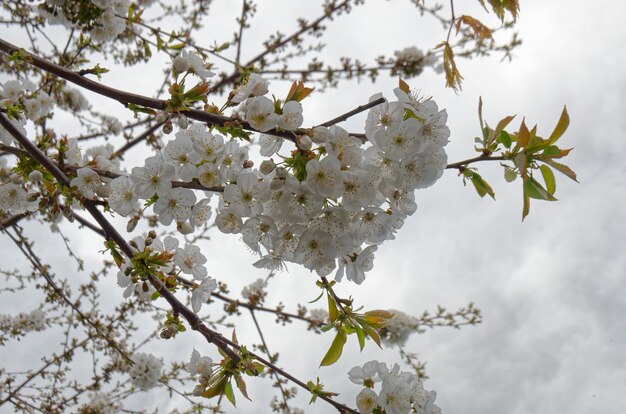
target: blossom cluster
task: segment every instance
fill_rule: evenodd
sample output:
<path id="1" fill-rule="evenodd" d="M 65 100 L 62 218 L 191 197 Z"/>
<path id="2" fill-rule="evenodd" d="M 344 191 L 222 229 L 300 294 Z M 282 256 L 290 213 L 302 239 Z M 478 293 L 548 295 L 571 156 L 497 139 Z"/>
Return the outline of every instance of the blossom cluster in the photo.
<path id="1" fill-rule="evenodd" d="M 161 361 L 151 354 L 139 353 L 135 353 L 132 358 L 133 363 L 128 370 L 128 374 L 130 377 L 133 385 L 144 391 L 154 388 L 157 385 L 158 381 L 162 374 L 163 363 Z"/>
<path id="2" fill-rule="evenodd" d="M 387 320 L 380 332 L 382 341 L 385 345 L 390 346 L 398 345 L 399 346 L 404 346 L 410 335 L 417 332 L 420 333 L 424 332 L 419 327 L 419 320 L 415 317 L 398 310 L 389 309 L 394 314 L 391 318 Z"/>
<path id="3" fill-rule="evenodd" d="M 280 154 L 284 137 L 262 133 L 259 139 L 261 157 L 268 157 L 255 169 L 247 148 L 197 123 L 179 122 L 179 130 L 160 152 L 146 159 L 143 166 L 134 167 L 129 175 L 123 175 L 111 145 L 90 148 L 83 155 L 76 139 L 69 139 L 64 154 L 67 164 L 79 167 L 71 183 L 79 195 L 88 199 L 99 197 L 108 198 L 109 207 L 123 216 L 137 216 L 141 211 L 139 200 L 151 206 L 160 223 L 167 226 L 175 222 L 179 231 L 186 235 L 206 223 L 212 216 L 211 196 L 218 194 L 215 224 L 222 233 L 240 234 L 245 244 L 260 257 L 254 266 L 281 271 L 287 262 L 298 263 L 324 277 L 334 271 L 338 282 L 345 276 L 352 282 L 361 283 L 373 265 L 374 253 L 380 243 L 395 238 L 394 234 L 417 208 L 414 191 L 432 185 L 442 174 L 448 160 L 444 149 L 449 137 L 446 110 L 440 111 L 433 100 L 400 88 L 394 91 L 398 100 L 378 105 L 369 111 L 365 125 L 365 143 L 338 126 L 319 126 L 303 132 L 298 129 L 303 121 L 301 104 L 295 100 L 273 101 L 265 96 L 268 91 L 267 83 L 258 75 L 251 76 L 228 97 L 239 115 L 258 131 L 292 131 L 297 148 L 289 154 Z M 204 78 L 214 75 L 196 54 L 183 51 L 173 61 L 175 75 L 180 70 Z M 13 213 L 30 210 L 34 206 L 16 202 L 28 198 L 28 193 L 4 186 L 0 207 Z M 197 194 L 184 183 L 196 182 L 203 186 L 205 197 L 198 199 Z M 188 246 L 189 261 L 196 263 L 199 252 Z M 100 171 L 115 172 L 119 177 L 112 179 L 101 176 Z M 202 280 L 201 267 L 189 274 Z"/>
<path id="4" fill-rule="evenodd" d="M 406 414 L 410 413 L 425 414 L 441 414 L 441 409 L 434 402 L 436 398 L 436 391 L 426 391 L 422 382 L 415 374 L 407 372 L 401 372 L 397 363 L 390 370 L 385 363 L 373 360 L 362 365 L 354 367 L 348 372 L 349 380 L 364 387 L 356 398 L 356 403 L 360 413 L 365 414 L 379 413 L 394 414 Z M 374 390 L 375 384 L 381 382 L 380 390 L 378 393 Z"/>
<path id="5" fill-rule="evenodd" d="M 51 112 L 53 104 L 52 98 L 45 91 L 37 89 L 36 85 L 28 80 L 18 81 L 20 80 L 7 80 L 2 86 L 0 90 L 0 107 L 4 108 L 10 104 L 19 106 L 24 112 L 27 118 L 34 121 L 38 120 L 46 116 Z M 13 141 L 6 131 L 0 133 L 0 139 L 4 144 L 8 144 Z M 23 127 L 25 123 L 23 119 L 13 124 L 23 131 Z"/>
<path id="6" fill-rule="evenodd" d="M 91 0 L 92 5 L 98 7 L 97 16 L 90 24 L 93 28 L 89 31 L 92 41 L 99 43 L 103 43 L 115 39 L 125 31 L 126 27 L 126 21 L 124 17 L 128 13 L 128 9 L 131 3 L 129 0 Z M 77 21 L 76 17 L 65 15 L 69 12 L 68 7 L 77 6 L 79 2 L 69 2 L 62 0 L 46 0 L 45 6 L 38 9 L 40 14 L 52 25 L 62 25 L 69 29 L 73 29 L 78 28 L 77 23 L 88 23 L 83 21 Z M 72 10 L 73 14 L 77 11 Z"/>
<path id="7" fill-rule="evenodd" d="M 8 333 L 11 335 L 23 334 L 34 331 L 40 331 L 45 328 L 46 320 L 44 313 L 40 309 L 36 309 L 28 313 L 20 313 L 17 315 L 7 315 L 9 314 L 0 315 L 0 330 Z"/>
<path id="8" fill-rule="evenodd" d="M 119 413 L 122 408 L 121 404 L 112 401 L 112 396 L 106 393 L 97 392 L 92 394 L 90 400 L 85 404 L 81 406 L 78 410 L 78 414 L 115 414 Z"/>
<path id="9" fill-rule="evenodd" d="M 142 264 L 153 264 L 153 271 L 176 275 L 182 273 L 193 276 L 199 283 L 194 287 L 191 297 L 191 304 L 194 312 L 199 312 L 202 306 L 209 298 L 212 292 L 217 289 L 217 283 L 215 279 L 207 275 L 207 271 L 204 265 L 207 260 L 196 245 L 187 245 L 183 248 L 179 248 L 179 240 L 171 236 L 167 236 L 163 241 L 157 239 L 153 231 L 146 238 L 138 237 L 132 239 L 130 243 L 135 255 L 142 257 Z M 122 264 L 117 276 L 117 282 L 120 287 L 125 288 L 123 295 L 126 299 L 135 294 L 142 300 L 148 301 L 156 290 L 147 279 L 143 269 L 134 269 L 134 261 L 128 261 Z"/>

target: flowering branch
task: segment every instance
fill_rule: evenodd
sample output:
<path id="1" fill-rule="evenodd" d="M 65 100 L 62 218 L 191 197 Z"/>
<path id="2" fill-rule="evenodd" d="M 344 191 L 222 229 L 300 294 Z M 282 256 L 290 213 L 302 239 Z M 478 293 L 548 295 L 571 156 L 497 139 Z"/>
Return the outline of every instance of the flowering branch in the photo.
<path id="1" fill-rule="evenodd" d="M 156 290 L 170 305 L 174 313 L 182 315 L 189 324 L 193 330 L 200 332 L 209 342 L 215 345 L 226 355 L 234 361 L 239 361 L 239 355 L 232 350 L 242 351 L 239 345 L 229 340 L 206 326 L 197 315 L 184 305 L 173 295 L 162 281 L 152 274 L 148 274 L 149 280 Z M 6 129 L 29 153 L 37 161 L 52 174 L 62 185 L 69 186 L 70 182 L 66 175 L 6 118 L 4 114 L 0 113 L 0 125 Z M 101 227 L 107 238 L 114 241 L 128 258 L 132 258 L 134 254 L 131 247 L 90 200 L 84 199 L 80 201 Z M 249 355 L 271 369 L 303 388 L 309 390 L 305 383 L 256 354 L 248 351 Z M 317 395 L 322 399 L 335 407 L 340 412 L 347 412 L 356 414 L 358 412 L 324 395 Z"/>

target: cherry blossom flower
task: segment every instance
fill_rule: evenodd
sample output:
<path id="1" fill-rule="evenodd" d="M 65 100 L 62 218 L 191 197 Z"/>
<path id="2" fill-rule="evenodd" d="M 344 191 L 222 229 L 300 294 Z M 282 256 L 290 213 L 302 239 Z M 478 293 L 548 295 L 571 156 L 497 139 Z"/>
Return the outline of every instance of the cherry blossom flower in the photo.
<path id="1" fill-rule="evenodd" d="M 260 134 L 259 141 L 260 147 L 260 155 L 267 157 L 271 156 L 279 151 L 283 142 L 283 138 L 272 135 L 264 134 Z"/>
<path id="2" fill-rule="evenodd" d="M 235 214 L 231 209 L 227 208 L 221 210 L 216 217 L 215 222 L 219 230 L 224 233 L 239 233 L 243 224 L 241 217 Z"/>
<path id="3" fill-rule="evenodd" d="M 261 132 L 265 132 L 275 127 L 279 117 L 274 111 L 274 104 L 269 98 L 262 96 L 247 99 L 245 109 L 246 109 L 245 116 L 246 121 L 248 121 L 253 128 Z"/>
<path id="4" fill-rule="evenodd" d="M 358 409 L 361 414 L 371 414 L 378 405 L 378 396 L 374 390 L 367 388 L 363 388 L 356 398 L 356 404 Z"/>
<path id="5" fill-rule="evenodd" d="M 174 262 L 181 270 L 184 273 L 193 275 L 195 279 L 200 280 L 206 277 L 207 271 L 203 264 L 208 260 L 200 251 L 200 247 L 193 245 L 187 245 L 184 249 L 178 248 L 174 257 Z"/>
<path id="6" fill-rule="evenodd" d="M 199 312 L 202 306 L 209 298 L 212 292 L 217 289 L 217 284 L 216 280 L 210 277 L 205 277 L 201 282 L 199 286 L 194 289 L 192 293 L 191 300 L 192 309 L 195 313 Z"/>
<path id="7" fill-rule="evenodd" d="M 265 289 L 267 286 L 267 282 L 263 279 L 259 278 L 252 283 L 248 285 L 243 288 L 241 294 L 244 299 L 258 303 L 266 294 Z"/>
<path id="8" fill-rule="evenodd" d="M 30 194 L 19 185 L 10 183 L 0 185 L 0 209 L 11 214 L 21 214 L 29 211 L 33 211 L 37 210 L 38 206 L 35 196 Z"/>
<path id="9" fill-rule="evenodd" d="M 290 101 L 285 103 L 282 109 L 283 112 L 280 116 L 277 121 L 277 126 L 285 130 L 293 131 L 300 127 L 303 123 L 302 106 L 299 102 L 295 101 Z"/>
<path id="10" fill-rule="evenodd" d="M 223 197 L 233 211 L 237 213 L 240 217 L 247 217 L 259 214 L 263 211 L 263 207 L 262 203 L 269 200 L 270 196 L 269 184 L 265 181 L 260 181 L 258 176 L 252 172 L 242 171 L 237 178 L 237 183 L 228 185 L 224 188 Z"/>
<path id="11" fill-rule="evenodd" d="M 201 356 L 199 352 L 194 348 L 191 355 L 190 360 L 186 368 L 188 372 L 192 375 L 210 376 L 212 370 L 212 366 L 213 362 L 211 358 L 205 356 Z"/>
<path id="12" fill-rule="evenodd" d="M 185 134 L 190 137 L 193 143 L 193 148 L 202 160 L 213 162 L 215 162 L 224 150 L 224 137 L 218 134 L 213 134 L 206 130 L 205 126 L 201 124 L 193 124 L 184 131 L 179 131 L 180 134 Z"/>
<path id="13" fill-rule="evenodd" d="M 370 271 L 373 267 L 374 253 L 377 249 L 377 245 L 373 245 L 367 247 L 360 252 L 340 257 L 338 271 L 334 280 L 341 281 L 345 272 L 347 279 L 357 284 L 361 284 L 365 279 L 365 272 Z"/>
<path id="14" fill-rule="evenodd" d="M 398 126 L 403 120 L 404 110 L 400 102 L 386 102 L 373 108 L 368 113 L 365 126 L 366 137 L 371 143 L 376 143 L 375 136 L 379 131 L 384 131 L 390 128 Z M 376 95 L 369 99 L 371 100 L 376 99 L 380 96 Z"/>
<path id="15" fill-rule="evenodd" d="M 199 201 L 192 209 L 192 214 L 190 220 L 190 224 L 195 227 L 197 227 L 207 222 L 210 218 L 212 214 L 211 206 L 210 208 L 209 204 L 210 198 L 206 198 Z"/>
<path id="16" fill-rule="evenodd" d="M 81 168 L 77 170 L 77 177 L 71 180 L 70 185 L 72 187 L 76 187 L 82 196 L 89 199 L 93 199 L 101 186 L 102 186 L 102 182 L 99 175 L 96 172 L 89 168 Z"/>
<path id="17" fill-rule="evenodd" d="M 112 180 L 110 184 L 111 192 L 108 199 L 109 205 L 112 209 L 123 216 L 127 215 L 134 210 L 137 204 L 138 198 L 134 190 L 134 186 L 131 179 L 127 177 L 122 176 Z"/>
<path id="18" fill-rule="evenodd" d="M 315 230 L 307 229 L 300 237 L 295 253 L 295 259 L 305 267 L 312 270 L 316 270 L 336 258 L 336 248 L 329 234 L 320 230 Z"/>
<path id="19" fill-rule="evenodd" d="M 145 167 L 134 167 L 130 176 L 131 180 L 135 183 L 135 189 L 139 197 L 146 199 L 151 198 L 155 193 L 160 196 L 168 193 L 172 188 L 171 182 L 175 173 L 175 166 L 165 162 L 162 156 L 159 154 L 145 159 Z"/>
<path id="20" fill-rule="evenodd" d="M 257 254 L 261 254 L 259 244 L 263 245 L 266 249 L 270 250 L 273 244 L 273 241 L 279 236 L 274 221 L 270 216 L 258 215 L 247 220 L 243 225 L 240 231 L 243 237 L 243 241 Z"/>
<path id="21" fill-rule="evenodd" d="M 395 160 L 400 160 L 405 157 L 418 153 L 423 142 L 423 137 L 419 136 L 420 126 L 419 121 L 414 118 L 409 118 L 401 123 L 397 126 L 384 130 L 379 130 L 375 135 L 375 140 L 377 144 L 385 153 L 388 156 Z"/>
<path id="22" fill-rule="evenodd" d="M 237 104 L 242 102 L 251 96 L 260 96 L 264 95 L 269 92 L 268 88 L 267 81 L 263 79 L 260 75 L 255 73 L 251 73 L 244 82 L 238 85 L 232 98 L 231 97 L 231 102 Z"/>
<path id="23" fill-rule="evenodd" d="M 182 58 L 178 61 L 178 65 L 181 69 L 184 65 L 182 59 L 185 59 L 189 67 L 194 74 L 199 77 L 205 79 L 214 76 L 215 74 L 207 68 L 202 58 L 193 52 L 187 52 L 186 50 L 182 50 L 178 56 Z"/>
<path id="24" fill-rule="evenodd" d="M 191 210 L 196 201 L 196 197 L 193 191 L 185 188 L 173 188 L 167 193 L 159 197 L 153 207 L 154 212 L 159 215 L 159 221 L 164 225 L 169 225 L 175 219 L 178 221 L 184 221 L 191 217 Z"/>
<path id="25" fill-rule="evenodd" d="M 306 166 L 307 173 L 306 182 L 310 189 L 325 198 L 339 198 L 343 193 L 343 187 L 341 183 L 343 179 L 343 175 L 341 171 L 341 164 L 337 158 L 332 156 L 328 156 L 319 161 L 315 159 L 309 161 Z"/>
<path id="26" fill-rule="evenodd" d="M 367 362 L 362 366 L 358 366 L 354 367 L 348 371 L 348 376 L 351 382 L 364 385 L 366 387 L 371 388 L 375 385 L 373 384 L 382 380 L 378 377 L 378 361 L 373 360 Z"/>

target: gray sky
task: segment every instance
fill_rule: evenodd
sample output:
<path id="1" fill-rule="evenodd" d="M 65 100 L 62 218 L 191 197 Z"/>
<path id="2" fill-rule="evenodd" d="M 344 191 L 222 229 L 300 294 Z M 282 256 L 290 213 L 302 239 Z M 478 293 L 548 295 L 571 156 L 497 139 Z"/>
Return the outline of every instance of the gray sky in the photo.
<path id="1" fill-rule="evenodd" d="M 522 1 L 518 29 L 524 42 L 511 63 L 494 58 L 458 62 L 465 81 L 460 95 L 442 87 L 443 77 L 430 71 L 408 83 L 428 94 L 447 110 L 452 136 L 447 149 L 450 162 L 472 157 L 473 137 L 478 134 L 477 97 L 483 96 L 485 117 L 492 125 L 506 115 L 517 114 L 545 135 L 553 128 L 565 103 L 572 121 L 561 145 L 575 148 L 566 161 L 578 174 L 580 185 L 557 175 L 557 203 L 532 202 L 530 216 L 521 224 L 521 184 L 504 182 L 500 166 L 478 166 L 496 191 L 497 202 L 480 198 L 450 170 L 433 188 L 417 191 L 418 212 L 408 220 L 395 239 L 378 248 L 374 269 L 362 285 L 340 284 L 340 293 L 353 296 L 367 308 L 396 308 L 416 315 L 439 304 L 454 309 L 472 301 L 483 310 L 483 325 L 456 330 L 441 328 L 412 338 L 406 346 L 427 362 L 427 388 L 438 390 L 438 403 L 446 414 L 560 412 L 575 414 L 626 412 L 626 364 L 625 279 L 626 177 L 624 126 L 626 36 L 622 20 L 626 6 L 618 0 L 598 2 L 555 0 L 548 2 Z M 356 9 L 350 17 L 337 20 L 328 40 L 328 55 L 337 57 L 350 51 L 366 59 L 412 45 L 424 48 L 434 45 L 444 34 L 424 35 L 418 14 L 408 12 L 407 1 L 376 2 Z M 379 351 L 370 343 L 360 355 L 355 340 L 350 337 L 345 356 L 334 368 L 315 369 L 332 338 L 301 333 L 302 326 L 276 327 L 270 318 L 265 319 L 272 350 L 281 353 L 281 364 L 306 380 L 319 376 L 329 390 L 339 390 L 350 405 L 359 388 L 348 384 L 346 370 L 373 358 L 393 363 L 397 358 L 395 351 Z M 255 260 L 236 237 L 221 236 L 208 246 L 209 274 L 232 284 L 234 294 L 259 276 L 249 266 Z M 341 89 L 311 96 L 309 113 L 305 112 L 305 124 L 313 124 L 362 104 L 373 94 L 381 91 L 390 99 L 397 81 L 381 79 L 377 84 L 350 82 Z M 292 264 L 290 273 L 275 279 L 268 302 L 304 303 L 317 295 L 312 276 Z M 264 6 L 285 15 L 305 15 L 311 3 L 270 1 L 261 4 L 258 21 L 274 15 L 264 13 Z M 158 80 L 135 76 L 124 81 L 111 74 L 104 82 L 122 87 L 131 84 L 149 94 Z M 240 403 L 241 413 L 266 412 L 267 389 L 251 385 L 254 404 Z M 190 334 L 174 342 L 159 343 L 148 350 L 170 352 L 202 343 Z M 313 413 L 330 412 L 323 402 L 307 408 L 308 397 L 300 390 L 300 406 Z M 239 2 L 215 2 L 214 14 L 223 8 L 238 14 Z M 238 337 L 256 340 L 247 320 Z M 264 25 L 249 35 L 252 40 L 275 29 Z M 87 244 L 83 251 L 88 259 L 99 260 L 98 252 Z M 346 124 L 350 131 L 362 130 L 362 117 Z M 213 29 L 227 38 L 233 30 L 222 31 L 217 17 Z M 383 35 L 371 33 L 378 25 L 388 27 Z M 67 228 L 72 237 L 93 236 Z M 121 300 L 120 291 L 112 291 L 111 300 Z M 275 84 L 279 97 L 287 86 Z M 164 398 L 153 391 L 149 398 Z M 16 351 L 26 358 L 27 350 Z"/>

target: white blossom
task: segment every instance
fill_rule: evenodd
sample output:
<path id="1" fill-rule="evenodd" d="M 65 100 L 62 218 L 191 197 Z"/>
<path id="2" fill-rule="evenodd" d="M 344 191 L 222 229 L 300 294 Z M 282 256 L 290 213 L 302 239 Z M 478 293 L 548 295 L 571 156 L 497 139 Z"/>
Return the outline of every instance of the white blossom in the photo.
<path id="1" fill-rule="evenodd" d="M 192 375 L 210 376 L 212 370 L 212 366 L 213 362 L 211 358 L 205 356 L 201 356 L 199 352 L 194 348 L 190 357 L 190 361 L 187 365 L 187 371 Z"/>
<path id="2" fill-rule="evenodd" d="M 280 116 L 277 121 L 277 126 L 285 130 L 293 131 L 300 127 L 303 123 L 302 106 L 299 102 L 295 101 L 286 102 L 282 109 L 283 112 Z"/>
<path id="3" fill-rule="evenodd" d="M 212 278 L 207 276 L 201 282 L 199 286 L 194 289 L 192 293 L 191 300 L 192 309 L 195 313 L 199 312 L 202 306 L 209 298 L 212 292 L 217 289 L 217 284 L 216 280 Z"/>
<path id="4" fill-rule="evenodd" d="M 124 216 L 128 215 L 132 211 L 134 210 L 137 205 L 138 198 L 134 190 L 134 186 L 131 179 L 127 177 L 122 176 L 112 180 L 110 184 L 111 190 L 108 200 L 110 207 L 118 213 Z"/>
<path id="5" fill-rule="evenodd" d="M 193 275 L 195 279 L 200 280 L 206 277 L 207 271 L 204 265 L 208 259 L 200 252 L 200 248 L 195 245 L 187 245 L 184 249 L 178 248 L 174 257 L 174 263 L 180 268 L 183 273 Z"/>
<path id="6" fill-rule="evenodd" d="M 89 199 L 93 199 L 101 186 L 102 186 L 102 182 L 99 176 L 96 172 L 89 168 L 81 168 L 77 170 L 77 177 L 73 178 L 70 183 L 71 187 L 76 187 L 82 196 Z"/>
<path id="7" fill-rule="evenodd" d="M 191 208 L 195 205 L 196 197 L 193 191 L 185 188 L 173 188 L 166 194 L 159 197 L 153 207 L 154 212 L 159 215 L 159 221 L 164 225 L 169 225 L 174 219 L 178 221 L 184 221 L 190 218 L 192 212 Z"/>
<path id="8" fill-rule="evenodd" d="M 38 203 L 35 197 L 23 189 L 21 185 L 11 183 L 8 183 L 0 185 L 0 210 L 4 210 L 4 211 L 15 215 L 37 210 Z"/>
<path id="9" fill-rule="evenodd" d="M 278 115 L 274 111 L 274 104 L 269 98 L 262 96 L 250 98 L 246 101 L 246 107 L 245 119 L 253 128 L 261 132 L 265 132 L 275 127 L 278 120 Z"/>
<path id="10" fill-rule="evenodd" d="M 134 386 L 135 386 L 144 391 L 148 390 L 155 387 L 161 375 L 163 364 L 162 362 L 151 354 L 137 353 L 132 356 L 133 364 L 129 369 L 128 373 Z"/>
<path id="11" fill-rule="evenodd" d="M 374 390 L 367 388 L 363 388 L 356 398 L 356 404 L 360 414 L 371 414 L 378 405 L 378 396 Z"/>
<path id="12" fill-rule="evenodd" d="M 260 75 L 252 72 L 242 84 L 238 85 L 232 98 L 231 97 L 231 102 L 236 103 L 240 103 L 247 99 L 248 97 L 253 96 L 260 96 L 264 95 L 269 92 L 268 88 L 267 81 L 263 79 Z"/>
<path id="13" fill-rule="evenodd" d="M 168 193 L 172 187 L 171 181 L 174 177 L 175 169 L 173 165 L 165 162 L 160 154 L 146 158 L 144 167 L 134 167 L 130 176 L 131 180 L 135 183 L 135 189 L 139 197 L 146 199 L 151 198 L 155 193 L 160 196 Z"/>

